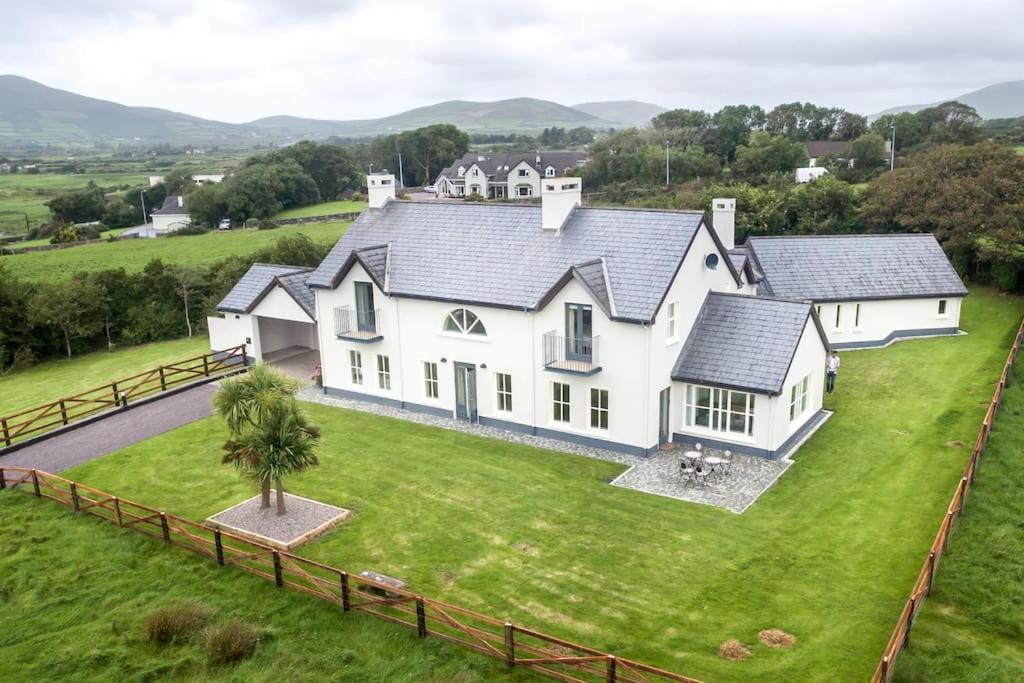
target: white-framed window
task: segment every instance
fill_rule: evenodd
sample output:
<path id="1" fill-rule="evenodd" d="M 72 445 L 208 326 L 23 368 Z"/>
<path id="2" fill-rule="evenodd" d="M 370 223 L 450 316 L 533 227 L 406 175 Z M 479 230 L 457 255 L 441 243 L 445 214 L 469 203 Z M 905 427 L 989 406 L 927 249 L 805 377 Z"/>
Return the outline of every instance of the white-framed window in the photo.
<path id="1" fill-rule="evenodd" d="M 458 175 L 459 177 L 463 177 L 465 173 L 465 167 L 461 166 L 459 167 L 458 168 Z"/>
<path id="2" fill-rule="evenodd" d="M 498 411 L 512 412 L 512 379 L 510 374 L 504 373 L 496 373 L 497 407 Z"/>
<path id="3" fill-rule="evenodd" d="M 678 302 L 673 301 L 668 303 L 667 308 L 668 336 L 670 340 L 678 339 Z"/>
<path id="4" fill-rule="evenodd" d="M 377 370 L 379 387 L 384 390 L 391 390 L 391 378 L 389 357 L 387 355 L 377 354 Z"/>
<path id="5" fill-rule="evenodd" d="M 438 368 L 437 363 L 431 362 L 424 362 L 424 370 L 425 392 L 426 397 L 435 399 L 439 397 Z"/>
<path id="6" fill-rule="evenodd" d="M 940 299 L 938 302 L 938 317 L 947 317 L 947 299 Z"/>
<path id="7" fill-rule="evenodd" d="M 836 304 L 834 327 L 836 330 L 840 330 L 841 314 L 841 304 Z"/>
<path id="8" fill-rule="evenodd" d="M 738 434 L 749 436 L 753 435 L 755 394 L 690 384 L 686 385 L 685 426 L 705 428 L 714 431 Z"/>
<path id="9" fill-rule="evenodd" d="M 590 426 L 597 429 L 608 430 L 609 406 L 609 392 L 605 389 L 590 388 Z"/>
<path id="10" fill-rule="evenodd" d="M 791 387 L 790 406 L 789 417 L 790 415 L 790 421 L 794 421 L 805 413 L 809 404 L 809 397 L 810 375 L 807 375 Z"/>
<path id="11" fill-rule="evenodd" d="M 449 312 L 444 321 L 442 329 L 446 332 L 450 332 L 464 334 L 486 336 L 486 329 L 474 312 L 464 308 L 459 308 Z"/>
<path id="12" fill-rule="evenodd" d="M 861 313 L 861 304 L 857 303 L 855 306 L 855 310 L 854 329 L 860 329 Z"/>
<path id="13" fill-rule="evenodd" d="M 518 170 L 518 177 L 528 177 L 529 175 L 529 170 L 524 168 L 522 168 Z"/>
<path id="14" fill-rule="evenodd" d="M 545 173 L 546 177 L 554 177 L 555 175 L 555 169 L 552 167 L 548 167 L 545 169 Z"/>
<path id="15" fill-rule="evenodd" d="M 570 419 L 570 385 L 563 383 L 553 382 L 553 421 L 569 423 Z"/>
<path id="16" fill-rule="evenodd" d="M 354 350 L 349 350 L 349 354 L 351 374 L 351 379 L 353 384 L 359 385 L 363 385 L 363 370 L 362 365 L 361 352 Z"/>
<path id="17" fill-rule="evenodd" d="M 478 177 L 479 175 L 479 170 L 476 168 L 475 167 L 472 171 L 472 176 L 474 177 Z"/>

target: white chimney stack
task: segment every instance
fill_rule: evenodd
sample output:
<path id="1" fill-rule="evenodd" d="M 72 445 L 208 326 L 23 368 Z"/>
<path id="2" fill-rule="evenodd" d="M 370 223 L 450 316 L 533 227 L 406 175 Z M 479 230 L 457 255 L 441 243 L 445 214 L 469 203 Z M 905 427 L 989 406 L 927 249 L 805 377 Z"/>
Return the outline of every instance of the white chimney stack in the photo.
<path id="1" fill-rule="evenodd" d="M 712 224 L 715 231 L 726 249 L 731 249 L 735 247 L 735 224 L 736 200 L 733 198 L 714 198 L 712 201 Z"/>
<path id="2" fill-rule="evenodd" d="M 581 205 L 582 191 L 582 180 L 577 177 L 557 177 L 542 179 L 542 227 L 544 231 L 559 232 L 573 209 Z"/>
<path id="3" fill-rule="evenodd" d="M 395 176 L 385 171 L 378 173 L 371 173 L 366 176 L 368 191 L 368 207 L 372 209 L 377 209 L 382 208 L 386 201 L 391 200 L 395 198 Z"/>

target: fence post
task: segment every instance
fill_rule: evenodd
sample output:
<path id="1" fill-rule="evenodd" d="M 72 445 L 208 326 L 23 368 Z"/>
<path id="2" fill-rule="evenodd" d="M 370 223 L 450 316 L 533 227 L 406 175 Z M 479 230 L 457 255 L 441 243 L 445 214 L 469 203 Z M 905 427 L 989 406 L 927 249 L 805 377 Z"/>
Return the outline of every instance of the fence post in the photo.
<path id="1" fill-rule="evenodd" d="M 887 683 L 889 679 L 889 656 L 885 654 L 882 658 L 881 662 L 880 679 L 883 683 Z"/>
<path id="2" fill-rule="evenodd" d="M 170 544 L 170 535 L 169 528 L 166 517 L 165 513 L 159 512 L 160 517 L 162 533 L 165 544 Z"/>
<path id="3" fill-rule="evenodd" d="M 8 423 L 6 418 L 2 418 L 0 421 L 0 429 L 2 429 L 3 440 L 5 446 L 11 446 L 11 441 L 9 432 Z"/>
<path id="4" fill-rule="evenodd" d="M 77 487 L 75 482 L 71 482 L 70 485 L 71 507 L 73 512 L 79 512 L 79 500 L 77 492 Z"/>
<path id="5" fill-rule="evenodd" d="M 63 398 L 59 402 L 61 416 L 63 425 L 68 425 L 68 417 L 65 402 Z"/>
<path id="6" fill-rule="evenodd" d="M 166 382 L 164 370 L 164 366 L 159 366 L 158 370 L 159 376 L 160 381 L 161 391 L 166 391 Z"/>
<path id="7" fill-rule="evenodd" d="M 926 595 L 931 595 L 933 584 L 935 569 L 935 562 L 936 556 L 934 550 L 929 552 L 928 559 L 928 579 Z"/>
<path id="8" fill-rule="evenodd" d="M 209 377 L 210 372 L 209 374 L 208 356 L 204 355 L 203 358 L 204 377 Z"/>
<path id="9" fill-rule="evenodd" d="M 127 407 L 128 403 L 128 397 L 127 392 L 121 391 L 120 394 L 121 403 L 121 407 Z"/>
<path id="10" fill-rule="evenodd" d="M 427 630 L 424 600 L 422 596 L 417 596 L 416 601 L 417 629 L 418 637 L 423 638 L 427 637 Z"/>
<path id="11" fill-rule="evenodd" d="M 908 645 L 910 640 L 910 635 L 914 620 L 916 605 L 916 596 L 911 596 L 909 600 L 910 604 L 910 607 L 905 625 L 905 632 L 903 640 L 902 639 L 901 649 L 905 649 Z"/>
<path id="12" fill-rule="evenodd" d="M 965 504 L 967 492 L 969 485 L 968 477 L 964 476 L 961 480 L 960 485 L 961 489 L 961 493 L 956 511 L 959 518 L 962 514 Z"/>
<path id="13" fill-rule="evenodd" d="M 275 550 L 273 553 L 273 561 L 276 587 L 283 587 L 283 582 L 282 567 L 279 552 Z"/>
<path id="14" fill-rule="evenodd" d="M 214 535 L 217 565 L 224 566 L 224 556 L 221 532 L 219 529 L 214 529 Z"/>
<path id="15" fill-rule="evenodd" d="M 614 683 L 617 679 L 617 661 L 615 655 L 608 655 L 607 662 L 607 670 L 606 679 L 607 683 Z"/>
<path id="16" fill-rule="evenodd" d="M 349 580 L 348 573 L 343 570 L 340 574 L 340 582 L 343 611 L 349 611 L 351 608 L 350 595 Z"/>
<path id="17" fill-rule="evenodd" d="M 41 497 L 40 485 L 38 477 L 37 470 L 33 469 L 32 472 L 32 478 L 33 484 L 34 494 L 37 498 Z"/>
<path id="18" fill-rule="evenodd" d="M 242 363 L 243 367 L 248 367 L 248 357 L 244 346 L 241 347 L 242 351 Z"/>
<path id="19" fill-rule="evenodd" d="M 122 515 L 120 507 L 120 503 L 119 498 L 115 496 L 113 500 L 115 512 L 116 523 L 119 528 L 123 525 Z"/>
<path id="20" fill-rule="evenodd" d="M 113 381 L 111 384 L 111 390 L 113 399 L 113 403 L 114 407 L 119 407 L 120 403 L 120 398 L 118 392 L 117 382 Z"/>
<path id="21" fill-rule="evenodd" d="M 948 549 L 949 539 L 951 535 L 954 518 L 954 511 L 950 509 L 947 513 L 947 519 L 946 532 L 943 539 L 942 549 L 943 555 L 948 554 Z"/>
<path id="22" fill-rule="evenodd" d="M 505 659 L 506 667 L 510 670 L 515 667 L 515 655 L 514 632 L 514 628 L 512 624 L 507 621 L 504 625 Z"/>

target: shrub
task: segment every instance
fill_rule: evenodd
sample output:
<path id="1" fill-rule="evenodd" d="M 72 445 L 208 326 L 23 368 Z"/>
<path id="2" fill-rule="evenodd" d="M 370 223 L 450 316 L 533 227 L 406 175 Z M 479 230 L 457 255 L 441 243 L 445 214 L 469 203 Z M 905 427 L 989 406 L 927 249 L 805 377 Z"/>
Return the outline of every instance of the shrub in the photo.
<path id="1" fill-rule="evenodd" d="M 210 665 L 219 665 L 237 661 L 250 657 L 254 652 L 260 640 L 260 631 L 256 626 L 240 620 L 233 620 L 210 627 L 205 633 L 204 648 Z"/>
<path id="2" fill-rule="evenodd" d="M 146 624 L 148 636 L 151 641 L 163 645 L 169 644 L 176 641 L 186 640 L 205 625 L 211 614 L 210 610 L 200 605 L 192 603 L 180 603 L 163 606 L 157 609 L 148 617 Z"/>
<path id="3" fill-rule="evenodd" d="M 176 230 L 170 231 L 167 234 L 168 237 L 177 236 L 188 236 L 201 235 L 210 232 L 211 228 L 207 225 L 202 223 L 191 223 Z"/>
<path id="4" fill-rule="evenodd" d="M 479 202 L 483 201 L 483 197 L 477 192 L 473 192 L 465 197 L 464 201 L 469 202 Z"/>

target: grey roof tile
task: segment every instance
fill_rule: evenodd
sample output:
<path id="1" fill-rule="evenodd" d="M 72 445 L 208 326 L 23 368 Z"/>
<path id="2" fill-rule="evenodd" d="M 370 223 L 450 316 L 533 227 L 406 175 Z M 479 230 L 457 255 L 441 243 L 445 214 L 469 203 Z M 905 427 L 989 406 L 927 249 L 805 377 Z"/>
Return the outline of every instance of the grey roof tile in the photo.
<path id="1" fill-rule="evenodd" d="M 298 299 L 299 283 L 294 277 L 301 275 L 303 280 L 309 276 L 310 269 L 284 265 L 266 264 L 257 263 L 252 266 L 235 285 L 218 305 L 217 310 L 228 312 L 249 313 L 276 283 L 279 276 L 283 278 L 282 284 Z M 302 294 L 306 303 L 299 302 L 309 313 L 307 306 L 314 295 L 303 283 L 302 287 L 309 294 Z"/>
<path id="2" fill-rule="evenodd" d="M 597 260 L 574 266 L 574 275 L 582 281 L 584 285 L 592 294 L 607 315 L 611 316 L 612 312 L 608 287 L 603 260 Z"/>
<path id="3" fill-rule="evenodd" d="M 540 205 L 482 204 L 404 201 L 387 203 L 380 211 L 365 211 L 345 233 L 308 281 L 311 287 L 331 287 L 354 251 L 388 243 L 388 294 L 533 310 L 571 267 L 604 258 L 608 276 L 607 288 L 620 320 L 650 321 L 703 219 L 703 213 L 582 207 L 574 211 L 559 234 L 542 231 Z"/>
<path id="4" fill-rule="evenodd" d="M 277 280 L 313 320 L 316 320 L 315 292 L 306 284 L 311 271 L 307 270 L 290 274 L 277 276 Z"/>
<path id="5" fill-rule="evenodd" d="M 674 380 L 731 388 L 776 395 L 780 393 L 801 336 L 811 315 L 811 305 L 807 303 L 740 295 L 711 292 L 707 296 L 695 323 L 675 363 L 672 374 Z M 815 328 L 820 337 L 820 328 Z"/>
<path id="6" fill-rule="evenodd" d="M 752 237 L 745 243 L 765 277 L 758 291 L 784 298 L 819 301 L 862 300 L 966 295 L 967 291 L 939 244 L 931 234 L 897 234 L 875 235 L 864 234 L 834 236 Z"/>
<path id="7" fill-rule="evenodd" d="M 158 209 L 150 212 L 150 215 L 187 215 L 187 198 L 177 195 L 170 195 L 165 198 L 162 206 Z"/>

